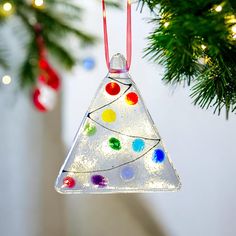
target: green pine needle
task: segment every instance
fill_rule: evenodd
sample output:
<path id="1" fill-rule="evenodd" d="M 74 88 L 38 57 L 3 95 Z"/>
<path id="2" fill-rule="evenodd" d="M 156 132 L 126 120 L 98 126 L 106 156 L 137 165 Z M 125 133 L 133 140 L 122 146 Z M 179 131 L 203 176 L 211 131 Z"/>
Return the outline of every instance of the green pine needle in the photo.
<path id="1" fill-rule="evenodd" d="M 234 0 L 227 0 L 223 2 L 218 0 L 197 0 L 193 1 L 185 0 L 177 1 L 155 0 L 140 0 L 139 4 L 141 8 L 145 6 L 149 7 L 151 11 L 155 13 L 151 22 L 155 28 L 150 34 L 148 38 L 148 46 L 145 51 L 145 55 L 151 60 L 164 66 L 166 70 L 163 79 L 166 83 L 173 84 L 179 84 L 186 83 L 191 86 L 192 90 L 191 96 L 194 100 L 194 104 L 206 109 L 214 107 L 214 112 L 220 113 L 224 107 L 228 118 L 229 113 L 236 111 L 236 41 L 233 37 L 232 26 L 236 25 L 236 18 L 235 16 L 236 4 Z M 216 7 L 221 4 L 222 10 L 216 12 Z M 228 20 L 230 18 L 232 22 Z"/>
<path id="2" fill-rule="evenodd" d="M 49 51 L 54 58 L 66 69 L 70 69 L 75 65 L 76 61 L 76 60 L 68 51 L 55 41 L 48 38 L 44 37 L 45 43 Z"/>
<path id="3" fill-rule="evenodd" d="M 24 87 L 28 86 L 32 87 L 36 84 L 39 71 L 38 66 L 39 52 L 37 47 L 35 29 L 35 24 L 38 23 L 42 26 L 42 35 L 44 39 L 45 45 L 49 55 L 47 56 L 51 57 L 67 70 L 71 69 L 76 63 L 72 50 L 66 49 L 61 44 L 70 36 L 74 37 L 81 45 L 88 44 L 94 44 L 98 38 L 84 31 L 81 26 L 81 22 L 83 17 L 83 10 L 80 5 L 72 1 L 56 0 L 44 0 L 45 8 L 42 9 L 33 7 L 29 2 L 18 0 L 13 0 L 10 2 L 14 5 L 15 11 L 13 15 L 8 17 L 0 16 L 0 24 L 8 24 L 8 19 L 14 17 L 20 21 L 28 34 L 24 39 L 26 38 L 26 45 L 23 39 L 19 37 L 19 42 L 26 50 L 26 55 L 19 72 L 20 84 Z M 0 49 L 0 66 L 7 66 L 3 50 Z M 109 5 L 117 6 L 116 2 L 111 1 Z"/>

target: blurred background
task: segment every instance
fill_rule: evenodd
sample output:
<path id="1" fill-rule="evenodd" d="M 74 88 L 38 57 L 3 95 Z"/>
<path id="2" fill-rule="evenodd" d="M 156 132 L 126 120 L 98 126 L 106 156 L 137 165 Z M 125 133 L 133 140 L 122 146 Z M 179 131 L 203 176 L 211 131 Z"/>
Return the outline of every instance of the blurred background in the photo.
<path id="1" fill-rule="evenodd" d="M 147 44 L 146 38 L 153 26 L 146 23 L 150 14 L 146 8 L 141 13 L 133 7 L 133 55 L 130 73 L 140 90 L 153 119 L 156 124 L 170 154 L 182 182 L 182 189 L 175 193 L 96 195 L 60 195 L 54 189 L 54 183 L 60 168 L 71 145 L 76 132 L 100 83 L 107 73 L 102 40 L 103 31 L 102 27 L 101 6 L 95 1 L 80 1 L 84 9 L 83 28 L 97 36 L 99 40 L 96 45 L 87 47 L 80 47 L 69 37 L 64 43 L 66 47 L 73 45 L 75 53 L 86 60 L 82 64 L 78 63 L 71 72 L 59 71 L 62 81 L 62 90 L 54 110 L 47 113 L 39 113 L 33 106 L 29 98 L 29 92 L 19 92 L 14 65 L 16 68 L 23 49 L 18 46 L 16 40 L 8 26 L 1 26 L 1 34 L 5 36 L 5 41 L 16 52 L 11 59 L 13 67 L 10 71 L 1 71 L 11 75 L 12 80 L 10 84 L 0 83 L 0 152 L 1 162 L 0 181 L 1 185 L 0 218 L 0 235 L 5 236 L 91 236 L 126 235 L 147 236 L 151 235 L 162 236 L 220 236 L 224 235 L 231 236 L 236 235 L 236 226 L 234 222 L 236 215 L 236 175 L 235 171 L 236 161 L 235 137 L 236 129 L 236 118 L 232 115 L 228 121 L 222 116 L 213 115 L 211 111 L 205 111 L 193 106 L 189 97 L 189 92 L 187 88 L 174 89 L 162 83 L 163 67 L 151 64 L 143 56 L 143 50 Z M 110 8 L 108 12 L 110 49 L 112 54 L 119 52 L 125 54 L 125 29 L 126 19 L 124 11 Z"/>

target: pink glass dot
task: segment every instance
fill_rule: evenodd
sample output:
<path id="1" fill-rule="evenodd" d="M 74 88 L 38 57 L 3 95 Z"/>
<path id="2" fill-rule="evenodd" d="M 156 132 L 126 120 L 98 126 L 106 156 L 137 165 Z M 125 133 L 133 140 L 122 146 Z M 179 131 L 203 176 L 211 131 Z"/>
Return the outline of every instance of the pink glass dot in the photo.
<path id="1" fill-rule="evenodd" d="M 66 187 L 71 188 L 73 188 L 75 185 L 76 184 L 75 179 L 69 176 L 68 176 L 63 179 L 63 183 Z"/>

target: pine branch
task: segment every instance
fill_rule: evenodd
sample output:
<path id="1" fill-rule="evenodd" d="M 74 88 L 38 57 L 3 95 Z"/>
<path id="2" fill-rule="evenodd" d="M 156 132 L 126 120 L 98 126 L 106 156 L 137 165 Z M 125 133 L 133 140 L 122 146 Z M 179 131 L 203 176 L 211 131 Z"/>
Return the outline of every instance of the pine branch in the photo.
<path id="1" fill-rule="evenodd" d="M 4 49 L 1 45 L 0 48 L 0 67 L 4 67 L 2 68 L 7 69 L 9 66 L 8 62 L 7 62 L 6 58 L 5 54 L 6 56 L 6 50 L 4 50 Z"/>
<path id="2" fill-rule="evenodd" d="M 199 0 L 193 1 L 183 0 L 179 1 L 153 0 L 139 0 L 140 7 L 148 6 L 151 11 L 158 11 L 160 15 L 154 14 L 152 21 L 155 27 L 154 31 L 150 33 L 148 40 L 149 42 L 144 54 L 151 60 L 161 64 L 166 68 L 163 79 L 166 83 L 175 84 L 179 84 L 187 82 L 192 88 L 193 92 L 191 96 L 194 98 L 194 103 L 205 109 L 209 109 L 212 105 L 219 114 L 224 107 L 228 116 L 229 112 L 236 110 L 236 65 L 236 41 L 233 37 L 231 27 L 236 26 L 236 20 L 235 15 L 236 5 L 234 0 L 227 0 L 223 2 L 218 0 Z M 198 63 L 200 59 L 206 60 L 205 65 Z M 220 5 L 220 10 L 214 10 Z"/>
<path id="3" fill-rule="evenodd" d="M 54 40 L 49 39 L 48 37 L 44 37 L 45 42 L 46 46 L 51 54 L 52 54 L 57 61 L 60 62 L 61 65 L 64 66 L 65 69 L 70 69 L 75 65 L 76 61 L 76 59 L 64 48 Z"/>
<path id="4" fill-rule="evenodd" d="M 1 38 L 0 40 L 0 67 L 4 68 L 5 69 L 9 68 L 9 63 L 7 59 L 7 51 L 3 44 Z"/>
<path id="5" fill-rule="evenodd" d="M 37 46 L 35 42 L 35 40 L 32 40 L 29 45 L 28 52 L 25 60 L 22 64 L 19 75 L 21 79 L 21 86 L 23 87 L 27 87 L 32 86 L 35 84 L 36 84 L 38 73 L 38 55 Z"/>
<path id="6" fill-rule="evenodd" d="M 71 53 L 63 48 L 58 41 L 60 41 L 69 34 L 73 34 L 83 43 L 94 43 L 95 39 L 96 38 L 70 25 L 68 16 L 64 21 L 64 15 L 73 16 L 77 14 L 75 13 L 81 14 L 81 8 L 68 2 L 58 1 L 51 0 L 46 3 L 51 6 L 58 5 L 63 6 L 63 15 L 59 15 L 62 8 L 52 8 L 53 10 L 48 9 L 42 10 L 34 8 L 30 6 L 25 3 L 18 2 L 17 10 L 16 14 L 22 21 L 27 30 L 30 37 L 30 41 L 26 47 L 27 53 L 26 58 L 22 66 L 20 71 L 21 83 L 22 86 L 31 86 L 35 84 L 38 73 L 38 65 L 37 61 L 39 56 L 36 41 L 34 23 L 31 19 L 33 13 L 37 20 L 41 24 L 43 29 L 42 33 L 45 43 L 46 47 L 55 59 L 60 62 L 63 67 L 67 69 L 71 69 L 76 62 L 75 58 L 71 54 Z M 78 15 L 76 20 L 80 19 Z M 57 16 L 55 16 L 55 12 L 57 12 Z"/>
<path id="7" fill-rule="evenodd" d="M 37 19 L 42 25 L 45 33 L 57 35 L 55 34 L 61 34 L 65 35 L 66 34 L 71 33 L 79 37 L 82 42 L 88 44 L 92 44 L 94 43 L 96 39 L 95 37 L 69 25 L 58 17 L 54 16 L 54 14 L 48 11 L 37 11 L 36 14 Z"/>
<path id="8" fill-rule="evenodd" d="M 79 20 L 81 21 L 82 20 L 82 16 L 83 10 L 82 8 L 71 1 L 57 0 L 51 0 L 46 2 L 48 10 L 49 9 L 53 9 L 53 12 L 57 12 L 57 15 L 60 15 L 60 18 L 65 19 L 70 21 Z"/>

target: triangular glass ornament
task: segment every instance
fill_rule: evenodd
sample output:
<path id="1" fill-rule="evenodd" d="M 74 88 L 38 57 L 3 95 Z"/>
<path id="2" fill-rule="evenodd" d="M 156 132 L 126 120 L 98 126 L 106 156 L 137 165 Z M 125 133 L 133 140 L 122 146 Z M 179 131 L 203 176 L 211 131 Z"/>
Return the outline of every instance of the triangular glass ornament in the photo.
<path id="1" fill-rule="evenodd" d="M 136 86 L 129 74 L 125 69 L 126 65 L 126 59 L 120 54 L 116 54 L 112 59 L 110 65 L 112 69 L 103 81 L 97 92 L 95 97 L 83 121 L 75 138 L 74 143 L 58 176 L 55 187 L 58 192 L 63 193 L 103 193 L 136 192 L 171 191 L 178 190 L 181 184 L 179 178 L 174 169 L 156 128 Z"/>

